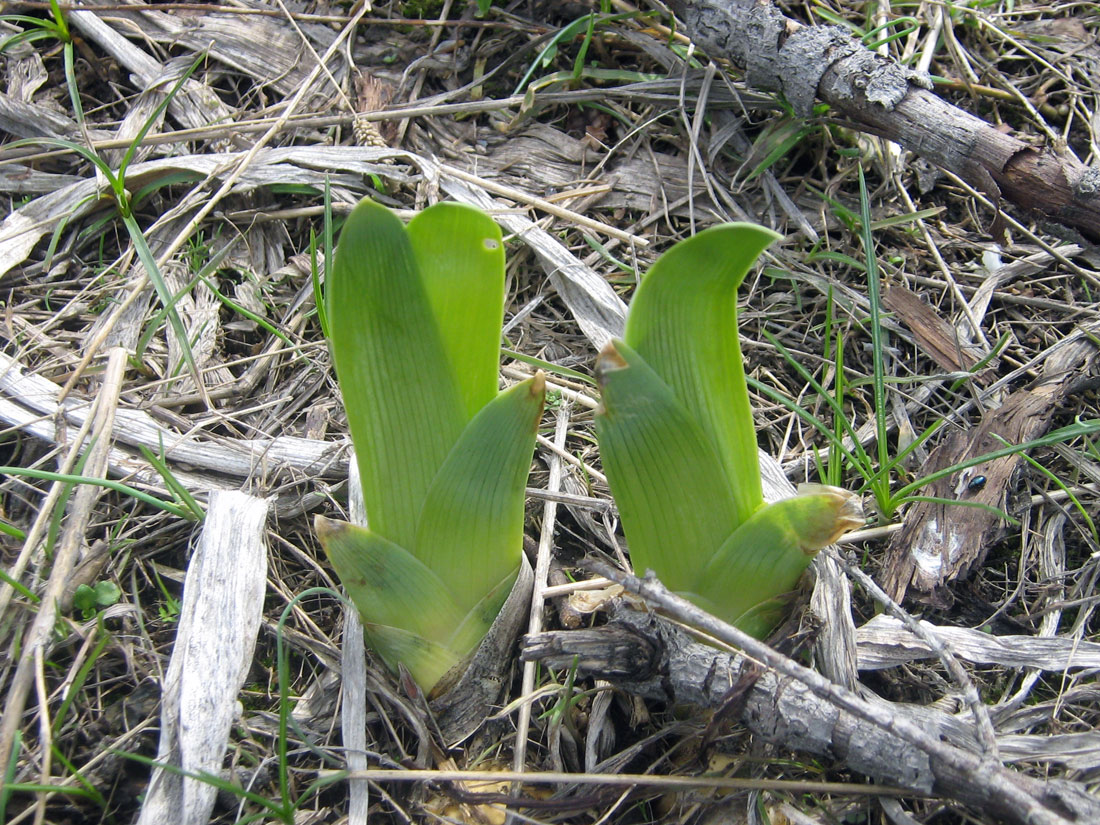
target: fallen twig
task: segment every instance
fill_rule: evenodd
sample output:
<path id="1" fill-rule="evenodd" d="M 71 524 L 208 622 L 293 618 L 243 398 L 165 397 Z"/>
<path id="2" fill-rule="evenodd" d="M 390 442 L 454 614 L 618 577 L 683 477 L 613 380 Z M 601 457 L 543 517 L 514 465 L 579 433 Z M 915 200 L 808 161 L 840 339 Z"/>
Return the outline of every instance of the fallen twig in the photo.
<path id="1" fill-rule="evenodd" d="M 526 638 L 522 657 L 569 667 L 575 660 L 581 672 L 607 680 L 624 690 L 651 698 L 717 707 L 753 659 L 767 668 L 748 691 L 739 719 L 759 736 L 790 749 L 839 758 L 853 770 L 890 785 L 943 796 L 981 810 L 1000 821 L 1031 825 L 1100 822 L 1100 802 L 1074 783 L 1060 780 L 1044 781 L 1013 772 L 998 762 L 946 741 L 951 718 L 935 711 L 862 698 L 778 653 L 770 647 L 668 592 L 655 578 L 640 579 L 603 564 L 590 564 L 593 571 L 623 585 L 671 618 L 697 628 L 724 643 L 740 648 L 745 654 L 724 653 L 691 640 L 686 633 L 655 614 L 644 614 L 619 604 L 609 625 L 591 630 L 546 633 Z"/>
<path id="2" fill-rule="evenodd" d="M 1087 167 L 1068 152 L 1034 147 L 929 92 L 932 82 L 888 58 L 875 54 L 838 26 L 805 26 L 787 18 L 769 2 L 750 0 L 672 0 L 669 5 L 683 20 L 694 41 L 746 70 L 746 81 L 752 88 L 782 93 L 800 117 L 810 117 L 815 98 L 828 103 L 837 114 L 861 130 L 887 138 L 964 179 L 995 201 L 1002 196 L 1026 210 L 1036 210 L 1095 239 L 1100 238 L 1100 170 Z"/>

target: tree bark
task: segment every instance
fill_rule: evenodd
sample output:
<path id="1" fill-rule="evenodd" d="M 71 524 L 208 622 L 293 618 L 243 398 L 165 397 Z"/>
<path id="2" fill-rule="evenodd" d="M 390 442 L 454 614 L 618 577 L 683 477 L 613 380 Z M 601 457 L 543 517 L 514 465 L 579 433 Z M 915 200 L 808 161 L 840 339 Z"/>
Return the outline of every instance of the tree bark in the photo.
<path id="1" fill-rule="evenodd" d="M 695 42 L 746 71 L 746 81 L 752 88 L 783 94 L 800 117 L 810 117 L 815 98 L 829 104 L 835 114 L 857 129 L 889 139 L 959 177 L 997 202 L 1002 196 L 1026 211 L 1035 212 L 1073 228 L 1094 242 L 1100 240 L 1100 169 L 1089 168 L 1066 151 L 1057 152 L 1004 132 L 932 94 L 930 79 L 870 51 L 839 26 L 804 26 L 783 16 L 768 0 L 669 0 Z"/>

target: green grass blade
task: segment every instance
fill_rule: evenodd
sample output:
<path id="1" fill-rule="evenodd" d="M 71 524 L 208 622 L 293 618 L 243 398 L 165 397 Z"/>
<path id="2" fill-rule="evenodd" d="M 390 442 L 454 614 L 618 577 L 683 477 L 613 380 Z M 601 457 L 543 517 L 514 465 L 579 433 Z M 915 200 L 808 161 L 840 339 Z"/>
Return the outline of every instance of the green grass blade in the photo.
<path id="1" fill-rule="evenodd" d="M 173 172 L 167 171 L 152 178 L 139 188 L 133 191 L 130 199 L 131 209 L 144 204 L 148 198 L 159 191 L 170 187 L 183 185 L 199 181 L 204 177 L 192 171 L 181 170 Z M 95 235 L 91 223 L 85 231 L 89 235 Z"/>
<path id="2" fill-rule="evenodd" d="M 88 792 L 88 800 L 94 804 L 105 810 L 109 803 L 90 778 L 85 775 L 65 754 L 56 744 L 51 744 L 50 749 L 54 757 L 62 767 L 65 775 L 74 779 Z"/>
<path id="3" fill-rule="evenodd" d="M 559 375 L 577 382 L 595 386 L 596 382 L 592 377 L 576 370 L 558 365 L 536 357 L 527 355 L 502 345 L 500 352 L 504 356 L 540 369 L 549 373 Z"/>
<path id="4" fill-rule="evenodd" d="M 713 442 L 731 485 L 738 525 L 748 519 L 763 500 L 757 460 L 757 444 L 738 336 L 737 313 L 737 290 L 756 258 L 779 235 L 761 227 L 748 224 L 728 224 L 708 229 L 674 246 L 655 263 L 635 293 L 626 325 L 625 340 L 667 384 Z"/>
<path id="5" fill-rule="evenodd" d="M 767 331 L 763 331 L 764 336 L 784 359 L 807 383 L 829 407 L 834 417 L 834 424 L 838 425 L 851 439 L 853 443 L 852 451 L 846 455 L 860 474 L 867 478 L 873 476 L 873 463 L 860 442 L 856 428 L 848 419 L 848 414 L 834 397 L 817 380 L 782 344 L 776 337 Z M 798 408 L 789 408 L 801 418 L 815 426 L 834 443 L 843 445 L 842 437 L 820 424 L 808 411 L 803 415 Z M 766 393 L 774 400 L 778 400 L 778 392 L 749 378 L 749 384 L 759 391 Z"/>
<path id="6" fill-rule="evenodd" d="M 1003 510 L 997 507 L 973 500 L 959 499 L 935 496 L 917 495 L 906 496 L 903 503 L 908 504 L 916 502 L 923 502 L 935 504 L 947 507 L 966 507 L 986 512 L 997 518 L 1003 519 L 1006 523 L 1016 527 L 1020 526 L 1020 521 Z"/>
<path id="7" fill-rule="evenodd" d="M 289 350 L 294 351 L 300 348 L 283 332 L 263 316 L 253 312 L 224 294 L 211 279 L 200 272 L 197 277 L 203 282 L 214 296 L 227 308 L 252 322 L 271 335 L 281 340 Z"/>
<path id="8" fill-rule="evenodd" d="M 215 272 L 223 261 L 236 245 L 236 239 L 233 239 L 217 252 L 212 257 L 191 280 L 165 303 L 161 307 L 146 326 L 135 348 L 134 357 L 139 360 L 144 357 L 144 353 L 156 331 L 164 321 L 169 312 L 173 312 L 179 300 L 193 289 L 200 279 Z"/>
<path id="9" fill-rule="evenodd" d="M 8 148 L 42 145 L 65 149 L 73 152 L 95 166 L 102 173 L 115 194 L 123 188 L 112 169 L 93 150 L 72 141 L 59 138 L 37 137 L 17 140 L 7 144 Z"/>
<path id="10" fill-rule="evenodd" d="M 174 305 L 174 297 L 157 264 L 154 256 L 135 217 L 129 210 L 128 206 L 123 210 L 120 204 L 120 212 L 123 222 L 127 229 L 136 252 L 163 307 L 170 307 L 167 314 L 168 319 L 174 333 L 181 353 L 199 393 L 204 392 L 203 380 L 192 351 L 185 327 Z"/>
<path id="11" fill-rule="evenodd" d="M 139 448 L 143 456 L 153 467 L 161 477 L 170 494 L 191 512 L 194 520 L 201 521 L 205 518 L 205 511 L 186 487 L 173 474 L 166 460 L 143 444 Z M 161 449 L 163 454 L 163 443 Z"/>
<path id="12" fill-rule="evenodd" d="M 853 467 L 865 478 L 870 477 L 871 469 L 843 445 L 843 439 L 836 435 L 830 427 L 795 401 L 784 394 L 753 378 L 749 378 L 748 383 L 750 387 L 794 414 L 800 419 L 814 428 L 833 446 L 835 445 L 847 462 Z M 825 400 L 832 400 L 830 395 Z"/>
<path id="13" fill-rule="evenodd" d="M 888 479 L 895 468 L 903 465 L 907 458 L 923 445 L 934 435 L 948 423 L 944 418 L 932 423 L 920 434 L 889 460 L 887 464 L 877 469 L 872 475 L 868 477 L 863 489 L 871 487 L 882 479 Z"/>
<path id="14" fill-rule="evenodd" d="M 330 331 L 327 314 L 327 308 L 323 299 L 323 289 L 321 283 L 321 272 L 317 255 L 317 239 L 315 231 L 311 227 L 310 234 L 310 242 L 309 246 L 311 283 L 318 320 L 322 333 L 326 340 L 330 340 Z"/>
<path id="15" fill-rule="evenodd" d="M 374 531 L 403 547 L 413 548 L 417 520 L 429 487 L 467 422 L 463 407 L 420 274 L 413 248 L 402 222 L 386 208 L 365 200 L 347 217 L 326 282 L 325 294 L 333 355 L 358 460 L 368 518 Z"/>
<path id="16" fill-rule="evenodd" d="M 321 283 L 321 268 L 318 262 L 318 241 L 315 231 L 311 227 L 310 234 L 310 256 L 311 266 L 310 270 L 313 293 L 319 324 L 326 341 L 330 340 L 330 330 L 327 313 L 327 307 L 323 298 L 324 292 Z M 324 193 L 323 248 L 324 259 L 326 268 L 331 267 L 333 259 L 331 192 L 330 181 L 326 175 Z"/>
<path id="17" fill-rule="evenodd" d="M 49 0 L 50 9 L 60 36 L 67 42 L 71 42 L 72 39 L 69 27 L 58 0 Z"/>
<path id="18" fill-rule="evenodd" d="M 717 615 L 758 637 L 766 635 L 782 617 L 786 604 L 780 596 L 794 589 L 800 577 L 818 551 L 849 531 L 864 524 L 862 511 L 855 496 L 841 489 L 807 484 L 815 491 L 767 505 L 760 509 L 731 535 L 702 571 L 693 591 L 719 611 Z"/>
<path id="19" fill-rule="evenodd" d="M 101 621 L 96 631 L 100 635 L 95 646 L 78 670 L 76 676 L 67 690 L 60 706 L 56 712 L 51 724 L 55 738 L 60 731 L 66 719 L 69 709 L 76 698 L 80 696 L 87 678 L 98 662 L 98 658 L 109 642 L 114 640 L 112 634 L 103 629 Z"/>
<path id="20" fill-rule="evenodd" d="M 440 203 L 420 213 L 408 224 L 407 231 L 445 351 L 464 403 L 467 417 L 471 418 L 497 395 L 499 354 L 504 306 L 504 282 L 505 260 L 502 234 L 496 223 L 481 211 L 461 204 Z"/>
<path id="21" fill-rule="evenodd" d="M 1022 459 L 1046 477 L 1064 493 L 1084 520 L 1092 537 L 1094 547 L 1100 544 L 1100 536 L 1094 521 L 1073 491 L 1054 473 L 1030 456 L 1024 454 Z M 1008 444 L 1003 438 L 995 436 L 1003 443 Z"/>
<path id="22" fill-rule="evenodd" d="M 1021 454 L 1034 449 L 1072 440 L 1074 438 L 1100 433 L 1100 419 L 1079 420 L 1072 424 L 1049 432 L 1042 436 L 1018 445 L 1010 445 L 975 456 L 935 471 L 910 482 L 894 492 L 894 497 L 899 501 L 907 498 L 921 488 L 939 479 L 956 473 L 962 470 L 1006 456 Z"/>
<path id="23" fill-rule="evenodd" d="M 123 751 L 109 746 L 106 751 L 116 756 L 137 762 L 150 768 L 159 768 L 168 773 L 196 780 L 210 785 L 220 790 L 242 798 L 262 807 L 270 814 L 279 812 L 278 805 L 260 794 L 245 789 L 232 781 L 204 771 L 189 771 L 167 761 L 161 762 L 139 753 Z M 42 788 L 43 792 L 56 793 L 63 792 L 77 794 L 83 789 L 69 788 L 50 785 Z"/>
<path id="24" fill-rule="evenodd" d="M 439 472 L 427 496 L 419 522 L 415 546 L 415 555 L 444 580 L 459 605 L 466 611 L 473 607 L 487 591 L 517 566 L 522 545 L 525 487 L 544 401 L 545 380 L 541 373 L 505 391 L 482 409 L 467 426 Z"/>
<path id="25" fill-rule="evenodd" d="M 63 46 L 63 60 L 66 83 L 74 113 L 74 119 L 78 125 L 84 125 L 85 117 L 77 83 L 77 74 L 75 64 L 75 50 L 74 43 L 67 38 Z"/>
<path id="26" fill-rule="evenodd" d="M 858 169 L 860 189 L 860 232 L 867 273 L 870 329 L 872 342 L 873 387 L 876 428 L 876 443 L 879 467 L 883 466 L 889 461 L 888 432 L 885 391 L 885 353 L 889 341 L 882 323 L 880 283 L 870 216 L 870 205 L 863 168 L 859 164 Z"/>
<path id="27" fill-rule="evenodd" d="M 13 578 L 6 572 L 0 568 L 0 581 L 6 584 L 12 588 L 31 604 L 38 604 L 40 601 L 40 597 L 20 582 Z"/>
<path id="28" fill-rule="evenodd" d="M 730 535 L 739 524 L 730 483 L 712 442 L 658 374 L 627 345 L 615 341 L 606 347 L 597 362 L 597 377 L 601 387 L 603 406 L 596 416 L 596 427 L 603 463 L 630 545 L 631 558 L 638 573 L 653 568 L 672 591 L 690 590 L 696 582 L 699 567 Z M 755 443 L 751 453 L 754 463 L 757 459 Z"/>
<path id="29" fill-rule="evenodd" d="M 94 151 L 68 140 L 49 138 L 16 140 L 10 146 L 42 144 L 69 149 L 97 167 L 107 180 L 115 197 L 117 206 L 140 261 L 144 267 L 162 306 L 171 306 L 173 297 L 157 265 L 156 261 L 132 212 L 121 173 L 117 175 L 110 168 Z M 199 392 L 203 392 L 202 379 L 195 361 L 185 329 L 179 316 L 174 307 L 168 312 L 168 319 L 177 337 L 182 354 Z"/>
<path id="30" fill-rule="evenodd" d="M 89 484 L 109 489 L 134 498 L 166 512 L 187 520 L 195 520 L 195 516 L 185 508 L 166 502 L 140 490 L 110 479 L 59 473 L 15 466 L 0 466 L 0 475 L 22 476 L 44 480 L 78 484 Z"/>
<path id="31" fill-rule="evenodd" d="M 64 34 L 55 23 L 33 16 L 17 14 L 5 14 L 2 19 L 7 23 L 12 25 L 19 24 L 35 27 L 34 30 L 41 30 L 44 34 L 59 40 L 64 40 Z M 24 35 L 28 33 L 29 29 L 0 41 L 0 54 L 11 45 L 26 41 Z"/>
<path id="32" fill-rule="evenodd" d="M 131 141 L 119 165 L 118 175 L 120 179 L 124 179 L 128 168 L 149 131 L 168 107 L 183 86 L 202 62 L 206 60 L 206 52 L 201 52 L 189 67 L 177 80 L 168 92 L 143 122 L 138 132 Z"/>
<path id="33" fill-rule="evenodd" d="M 0 55 L 13 49 L 20 44 L 28 44 L 47 39 L 56 39 L 62 43 L 64 47 L 71 47 L 71 40 L 67 29 L 62 25 L 40 18 L 16 14 L 2 15 L 2 20 L 11 26 L 22 25 L 28 27 L 22 31 L 0 41 Z"/>
<path id="34" fill-rule="evenodd" d="M 52 784 L 24 783 L 13 783 L 4 784 L 4 792 L 32 794 L 61 794 L 73 797 L 86 799 L 92 802 L 96 802 L 96 794 L 82 787 L 67 786 Z"/>
<path id="35" fill-rule="evenodd" d="M 523 93 L 529 81 L 540 68 L 544 68 L 550 65 L 556 55 L 560 43 L 568 42 L 588 26 L 588 18 L 594 16 L 595 13 L 576 19 L 550 37 L 549 41 L 529 67 L 527 71 L 514 90 L 511 96 L 517 96 Z"/>

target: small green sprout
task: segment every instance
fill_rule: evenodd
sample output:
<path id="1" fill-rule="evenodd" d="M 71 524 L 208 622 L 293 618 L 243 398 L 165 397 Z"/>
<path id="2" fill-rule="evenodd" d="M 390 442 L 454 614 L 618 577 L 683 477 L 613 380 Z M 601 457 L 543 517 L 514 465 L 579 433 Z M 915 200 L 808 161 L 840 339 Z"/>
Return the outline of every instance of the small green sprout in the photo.
<path id="1" fill-rule="evenodd" d="M 623 340 L 610 342 L 600 355 L 596 366 L 603 406 L 595 421 L 602 459 L 623 523 L 635 568 L 654 570 L 667 587 L 755 636 L 765 636 L 784 615 L 786 599 L 817 551 L 865 521 L 857 499 L 847 491 L 815 484 L 796 498 L 764 504 L 756 439 L 738 336 L 736 292 L 753 262 L 778 235 L 751 224 L 726 224 L 706 230 L 672 248 L 657 261 L 634 294 Z"/>
<path id="2" fill-rule="evenodd" d="M 402 663 L 425 690 L 431 691 L 449 671 L 456 670 L 484 638 L 514 584 L 521 558 L 525 487 L 544 401 L 545 382 L 541 373 L 501 393 L 498 389 L 498 364 L 504 303 L 504 254 L 501 231 L 488 216 L 472 208 L 446 202 L 423 211 L 406 226 L 386 208 L 364 200 L 350 215 L 343 229 L 327 281 L 325 299 L 332 352 L 356 451 L 369 529 L 317 518 L 317 532 L 332 564 L 361 615 L 371 647 L 393 668 Z"/>
<path id="3" fill-rule="evenodd" d="M 107 580 L 101 580 L 91 586 L 87 584 L 80 584 L 73 593 L 73 607 L 80 612 L 84 621 L 93 618 L 99 609 L 112 606 L 118 603 L 121 597 L 121 592 L 119 588 L 114 582 Z"/>

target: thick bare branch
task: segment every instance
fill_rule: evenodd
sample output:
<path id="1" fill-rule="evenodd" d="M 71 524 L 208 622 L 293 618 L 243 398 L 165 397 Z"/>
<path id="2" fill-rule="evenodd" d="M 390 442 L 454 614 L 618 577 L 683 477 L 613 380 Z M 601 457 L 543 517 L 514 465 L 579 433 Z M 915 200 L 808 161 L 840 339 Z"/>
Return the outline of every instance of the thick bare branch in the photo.
<path id="1" fill-rule="evenodd" d="M 726 654 L 696 642 L 661 617 L 618 606 L 611 623 L 597 629 L 539 634 L 526 639 L 522 656 L 568 667 L 576 660 L 581 672 L 607 680 L 626 691 L 650 698 L 713 707 L 721 706 L 731 688 L 744 678 L 748 684 L 739 719 L 758 736 L 792 750 L 832 757 L 883 784 L 909 789 L 918 794 L 937 794 L 977 808 L 1001 821 L 1025 825 L 1100 822 L 1100 802 L 1073 783 L 1057 780 L 1042 781 L 1013 771 L 962 746 L 976 744 L 970 730 L 948 715 L 918 707 L 860 697 L 673 595 L 653 578 L 639 579 L 601 565 L 598 572 L 624 585 L 666 614 L 743 650 L 748 655 Z M 756 677 L 748 657 L 764 664 L 766 669 Z"/>
<path id="2" fill-rule="evenodd" d="M 1066 152 L 1058 153 L 1004 132 L 932 94 L 929 80 L 867 49 L 843 29 L 831 26 L 804 26 L 783 16 L 771 3 L 754 0 L 671 0 L 670 4 L 694 39 L 716 57 L 726 57 L 746 71 L 746 81 L 757 89 L 782 93 L 800 116 L 809 118 L 815 98 L 830 104 L 834 112 L 859 129 L 889 139 L 963 179 L 995 200 L 1001 195 L 1025 210 L 1034 210 L 1075 229 L 1093 240 L 1100 239 L 1100 170 L 1091 169 Z"/>

